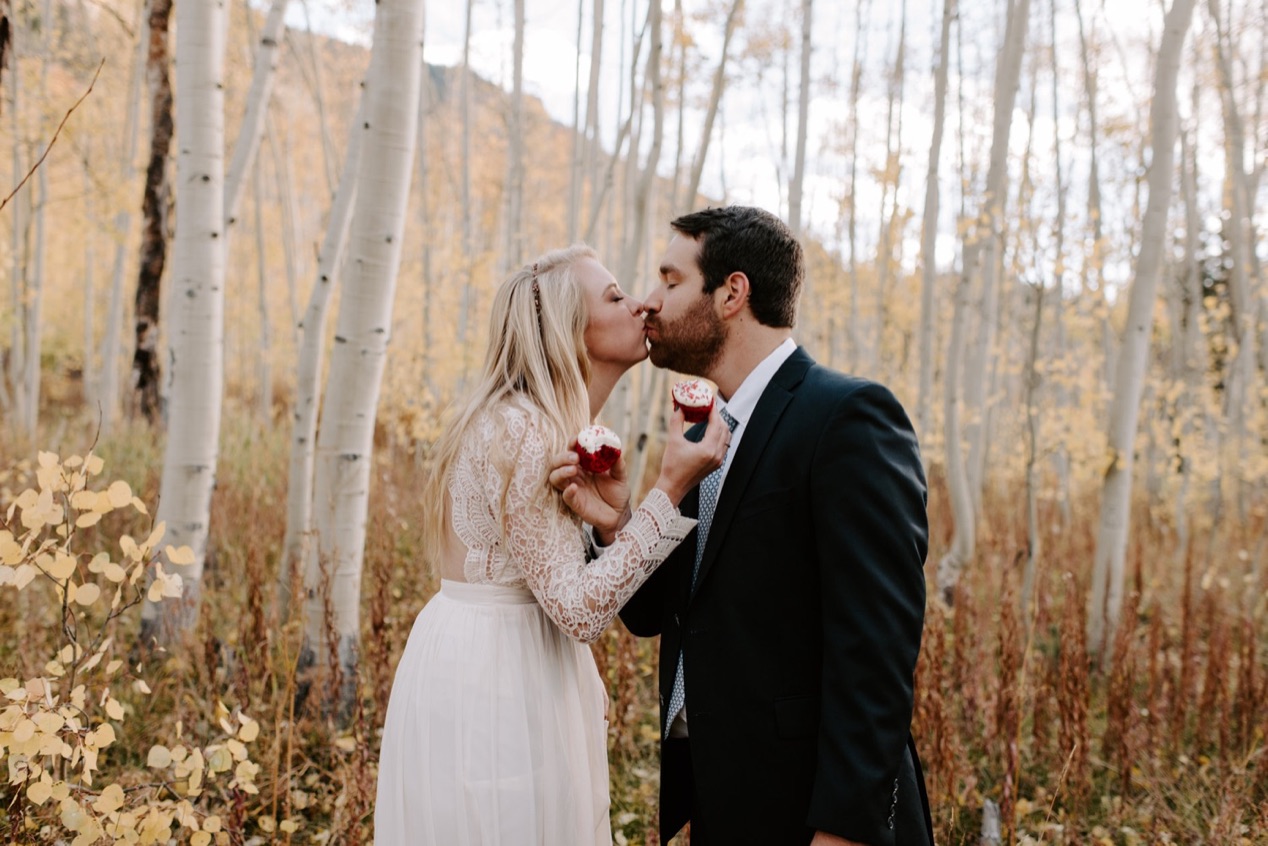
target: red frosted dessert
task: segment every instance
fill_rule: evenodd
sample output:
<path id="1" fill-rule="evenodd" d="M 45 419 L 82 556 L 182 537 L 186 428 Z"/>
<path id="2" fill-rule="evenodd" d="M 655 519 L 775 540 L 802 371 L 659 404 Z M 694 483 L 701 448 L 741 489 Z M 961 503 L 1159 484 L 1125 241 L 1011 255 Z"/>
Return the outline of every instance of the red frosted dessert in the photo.
<path id="1" fill-rule="evenodd" d="M 576 438 L 580 466 L 588 472 L 599 474 L 609 471 L 616 463 L 621 456 L 621 441 L 614 431 L 600 425 L 592 425 L 581 431 Z"/>
<path id="2" fill-rule="evenodd" d="M 708 418 L 714 402 L 714 394 L 708 384 L 701 380 L 694 379 L 677 382 L 672 390 L 674 408 L 682 410 L 686 421 L 690 423 L 696 423 L 705 422 Z"/>

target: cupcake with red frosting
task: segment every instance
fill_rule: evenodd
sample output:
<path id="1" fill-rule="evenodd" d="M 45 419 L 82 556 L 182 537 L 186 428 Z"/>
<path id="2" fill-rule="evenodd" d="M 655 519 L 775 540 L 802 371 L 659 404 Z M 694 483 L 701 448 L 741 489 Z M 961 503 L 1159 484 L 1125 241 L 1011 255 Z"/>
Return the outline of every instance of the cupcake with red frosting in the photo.
<path id="1" fill-rule="evenodd" d="M 576 439 L 580 466 L 588 472 L 599 474 L 609 471 L 617 462 L 621 454 L 621 441 L 614 431 L 600 425 L 591 425 L 579 433 Z"/>
<path id="2" fill-rule="evenodd" d="M 681 381 L 675 384 L 672 390 L 674 409 L 682 409 L 686 422 L 691 423 L 697 423 L 704 422 L 708 419 L 714 403 L 714 393 L 707 383 L 698 379 L 691 379 Z"/>

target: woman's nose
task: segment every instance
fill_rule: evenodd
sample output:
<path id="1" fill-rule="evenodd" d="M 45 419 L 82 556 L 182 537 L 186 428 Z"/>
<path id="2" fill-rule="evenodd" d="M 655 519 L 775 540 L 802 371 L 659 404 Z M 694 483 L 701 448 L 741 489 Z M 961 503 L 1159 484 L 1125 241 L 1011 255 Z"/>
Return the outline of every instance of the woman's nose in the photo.
<path id="1" fill-rule="evenodd" d="M 639 300 L 631 296 L 627 295 L 625 300 L 630 311 L 633 316 L 638 317 L 642 315 L 644 311 L 644 304 Z"/>

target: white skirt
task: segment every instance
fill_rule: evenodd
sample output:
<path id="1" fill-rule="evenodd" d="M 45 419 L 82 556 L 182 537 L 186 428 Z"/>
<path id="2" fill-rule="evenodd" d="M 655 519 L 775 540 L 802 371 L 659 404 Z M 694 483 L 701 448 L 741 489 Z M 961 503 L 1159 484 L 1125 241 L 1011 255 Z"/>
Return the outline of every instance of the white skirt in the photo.
<path id="1" fill-rule="evenodd" d="M 561 633 L 527 589 L 443 581 L 440 592 L 419 612 L 396 672 L 383 731 L 375 813 L 375 843 L 379 846 L 590 846 L 611 846 L 606 745 L 606 695 L 589 648 Z"/>

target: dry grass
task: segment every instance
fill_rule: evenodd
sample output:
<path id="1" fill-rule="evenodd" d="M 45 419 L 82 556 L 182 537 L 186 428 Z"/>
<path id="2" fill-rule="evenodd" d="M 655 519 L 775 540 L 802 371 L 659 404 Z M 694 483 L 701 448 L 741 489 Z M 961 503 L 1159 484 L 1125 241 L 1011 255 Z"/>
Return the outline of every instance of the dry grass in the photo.
<path id="1" fill-rule="evenodd" d="M 923 754 L 939 844 L 976 844 L 982 804 L 989 797 L 1001 805 L 1010 842 L 1081 843 L 1268 843 L 1268 637 L 1264 576 L 1251 576 L 1254 555 L 1262 555 L 1264 516 L 1195 531 L 1188 548 L 1180 551 L 1169 528 L 1138 507 L 1129 564 L 1129 599 L 1108 674 L 1093 666 L 1084 647 L 1085 589 L 1094 541 L 1095 501 L 1075 502 L 1073 525 L 1049 538 L 1039 572 L 1033 614 L 1017 606 L 1026 519 L 1012 490 L 998 489 L 976 567 L 967 572 L 952 609 L 930 602 L 918 675 L 915 733 Z M 226 419 L 202 614 L 192 644 L 146 669 L 155 693 L 141 703 L 104 765 L 143 777 L 148 734 L 179 722 L 191 736 L 211 727 L 211 707 L 218 699 L 261 720 L 259 796 L 214 795 L 235 842 L 370 843 L 378 737 L 394 670 L 415 614 L 435 589 L 418 529 L 420 465 L 406 447 L 383 446 L 376 457 L 365 565 L 359 707 L 349 730 L 318 716 L 291 713 L 300 631 L 278 617 L 274 585 L 284 521 L 286 426 L 260 427 L 232 409 Z M 654 643 L 637 641 L 617 626 L 595 648 L 611 693 L 612 815 L 619 842 L 655 844 L 657 782 Z M 0 675 L 35 675 L 54 645 L 52 620 L 8 595 L 0 611 Z M 126 480 L 153 505 L 162 453 L 149 434 L 135 432 L 99 445 L 110 475 Z M 931 496 L 932 562 L 949 541 L 950 512 L 936 483 Z M 91 437 L 71 426 L 43 448 L 82 451 Z M 273 822 L 290 818 L 301 826 L 293 838 L 273 831 Z M 28 457 L 0 442 L 0 467 Z M 0 831 L 8 831 L 14 819 L 0 815 Z"/>

